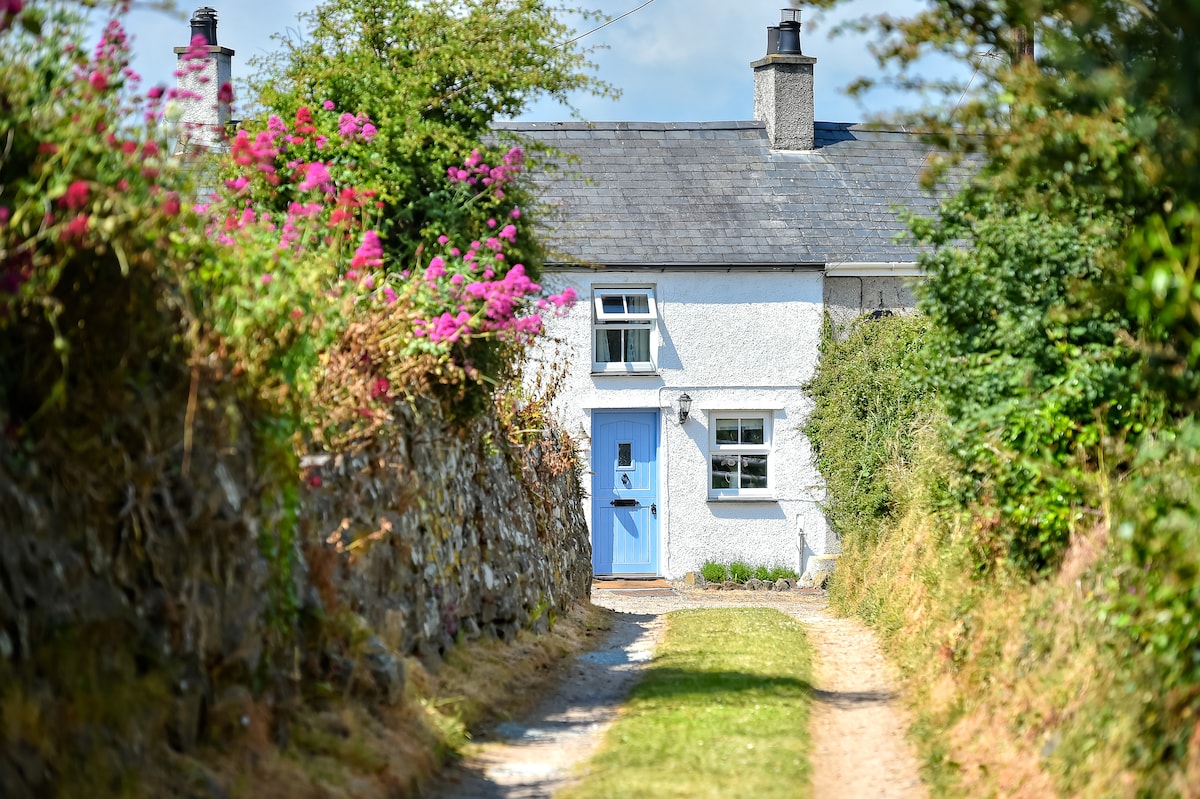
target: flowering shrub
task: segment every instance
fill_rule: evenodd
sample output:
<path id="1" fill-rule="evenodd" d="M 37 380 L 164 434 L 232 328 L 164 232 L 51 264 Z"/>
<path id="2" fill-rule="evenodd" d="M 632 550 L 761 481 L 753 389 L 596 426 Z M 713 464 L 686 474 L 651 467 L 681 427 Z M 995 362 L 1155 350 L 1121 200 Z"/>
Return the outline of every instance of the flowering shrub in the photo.
<path id="1" fill-rule="evenodd" d="M 452 386 L 456 399 L 497 381 L 520 348 L 543 329 L 540 311 L 568 306 L 574 293 L 545 298 L 523 264 L 509 260 L 509 253 L 518 246 L 520 209 L 506 204 L 505 191 L 522 171 L 523 155 L 519 148 L 506 152 L 496 166 L 488 166 L 476 150 L 447 178 L 454 203 L 476 215 L 504 212 L 504 225 L 488 215 L 478 226 L 494 234 L 458 248 L 445 233 L 436 240 L 444 250 L 416 270 L 392 262 L 379 230 L 384 186 L 376 185 L 368 165 L 378 130 L 366 115 L 339 111 L 330 100 L 315 107 L 300 107 L 289 121 L 271 115 L 262 131 L 239 130 L 231 141 L 226 176 L 212 203 L 199 209 L 207 220 L 205 237 L 218 243 L 213 262 L 198 272 L 201 289 L 214 305 L 211 319 L 258 382 L 282 401 L 287 400 L 325 442 L 383 420 L 394 389 L 419 379 L 415 372 L 433 372 L 437 383 Z"/>
<path id="2" fill-rule="evenodd" d="M 0 155 L 0 387 L 0 411 L 13 431 L 23 429 L 31 417 L 67 405 L 69 368 L 129 369 L 120 347 L 171 334 L 158 327 L 179 303 L 170 274 L 186 262 L 174 233 L 189 224 L 182 198 L 188 195 L 188 175 L 171 155 L 166 133 L 159 124 L 164 105 L 178 96 L 175 90 L 153 89 L 147 97 L 138 93 L 139 78 L 130 68 L 126 35 L 116 20 L 107 25 L 95 49 L 84 48 L 78 26 L 65 14 L 50 16 L 12 1 L 2 8 L 4 61 L 0 74 L 0 126 L 7 143 Z M 106 315 L 120 320 L 116 333 L 94 327 Z M 117 369 L 107 379 L 120 386 L 123 372 Z M 138 292 L 151 291 L 149 300 Z"/>
<path id="3" fill-rule="evenodd" d="M 388 403 L 423 383 L 447 387 L 451 399 L 479 398 L 510 376 L 522 346 L 542 330 L 541 316 L 574 302 L 572 293 L 545 298 L 536 280 L 536 240 L 520 230 L 524 153 L 518 148 L 492 154 L 476 149 L 446 174 L 444 187 L 432 191 L 443 207 L 439 234 L 407 228 L 387 216 L 391 168 L 381 169 L 379 147 L 389 139 L 368 115 L 323 100 L 239 130 L 228 139 L 227 153 L 211 156 L 220 177 L 197 194 L 189 185 L 189 171 L 172 152 L 171 135 L 188 132 L 163 124 L 196 95 L 157 86 L 142 94 L 129 64 L 129 42 L 115 19 L 89 54 L 67 24 L 53 36 L 34 37 L 11 25 L 5 36 L 30 52 L 0 77 L 10 103 L 3 112 L 14 143 L 3 159 L 0 205 L 0 328 L 40 314 L 62 365 L 54 382 L 39 387 L 19 415 L 33 413 L 51 396 L 61 401 L 71 353 L 90 341 L 81 329 L 62 331 L 59 319 L 99 273 L 143 271 L 159 293 L 157 303 L 184 318 L 190 348 L 220 354 L 293 430 L 308 429 L 325 439 L 386 421 Z M 413 248 L 388 245 L 399 238 L 437 243 L 414 264 L 395 257 Z M 200 69 L 206 50 L 198 40 L 181 61 L 180 75 Z M 36 71 L 38 63 L 66 64 L 45 82 Z M 22 369 L 14 364 L 4 389 L 10 400 Z M 227 85 L 218 93 L 223 103 L 233 98 Z M 22 10 L 8 6 L 7 23 Z"/>

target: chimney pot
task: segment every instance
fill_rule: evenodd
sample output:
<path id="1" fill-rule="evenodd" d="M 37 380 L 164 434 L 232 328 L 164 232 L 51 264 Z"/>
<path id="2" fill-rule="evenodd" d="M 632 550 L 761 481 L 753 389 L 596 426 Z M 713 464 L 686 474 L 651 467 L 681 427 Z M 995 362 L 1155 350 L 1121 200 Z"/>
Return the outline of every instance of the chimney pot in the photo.
<path id="1" fill-rule="evenodd" d="M 777 54 L 779 51 L 780 29 L 778 26 L 771 26 L 767 28 L 767 45 L 766 54 L 769 55 Z"/>
<path id="2" fill-rule="evenodd" d="M 786 8 L 781 10 L 781 20 L 779 28 L 779 35 L 778 52 L 782 54 L 801 54 L 800 34 L 801 24 L 801 10 L 796 8 Z"/>
<path id="3" fill-rule="evenodd" d="M 193 39 L 197 36 L 202 36 L 208 46 L 217 46 L 217 15 L 215 9 L 208 7 L 201 7 L 195 11 L 190 21 L 191 27 L 191 35 Z"/>

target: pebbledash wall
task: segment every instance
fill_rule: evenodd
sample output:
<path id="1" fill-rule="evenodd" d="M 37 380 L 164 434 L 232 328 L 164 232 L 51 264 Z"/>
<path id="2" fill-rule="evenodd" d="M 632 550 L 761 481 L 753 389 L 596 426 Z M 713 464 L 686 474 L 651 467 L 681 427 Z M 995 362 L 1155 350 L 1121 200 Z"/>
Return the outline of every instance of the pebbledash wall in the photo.
<path id="1" fill-rule="evenodd" d="M 665 269 L 548 269 L 542 280 L 557 291 L 572 286 L 581 299 L 566 315 L 550 320 L 541 362 L 569 364 L 555 408 L 566 429 L 581 443 L 583 461 L 590 464 L 593 414 L 603 410 L 655 410 L 659 411 L 658 492 L 662 512 L 659 517 L 658 560 L 661 575 L 672 580 L 697 569 L 707 560 L 744 560 L 753 564 L 789 566 L 802 573 L 815 555 L 837 552 L 837 540 L 830 533 L 820 506 L 825 492 L 802 427 L 812 405 L 799 387 L 812 375 L 818 360 L 824 307 L 821 268 L 761 269 L 738 267 L 734 276 L 729 270 Z M 595 374 L 577 366 L 592 362 L 592 288 L 622 286 L 653 287 L 658 312 L 656 372 L 645 374 Z M 768 499 L 711 499 L 708 465 L 712 417 L 722 411 L 768 412 L 772 429 L 770 464 L 773 495 Z M 678 397 L 686 392 L 694 400 L 688 420 L 678 422 Z M 584 501 L 588 524 L 592 526 L 592 502 Z"/>

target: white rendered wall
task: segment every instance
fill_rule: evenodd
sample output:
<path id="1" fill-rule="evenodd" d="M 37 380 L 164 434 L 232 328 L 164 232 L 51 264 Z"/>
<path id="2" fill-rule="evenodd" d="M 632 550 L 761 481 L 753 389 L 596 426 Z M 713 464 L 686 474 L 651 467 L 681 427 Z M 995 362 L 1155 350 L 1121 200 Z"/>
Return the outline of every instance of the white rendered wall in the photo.
<path id="1" fill-rule="evenodd" d="M 710 560 L 744 560 L 753 565 L 785 565 L 800 571 L 815 556 L 837 550 L 819 506 L 824 497 L 823 482 L 812 461 L 810 445 L 801 431 L 811 404 L 799 388 L 816 369 L 823 312 L 823 276 L 815 271 L 779 272 L 736 270 L 730 272 L 676 271 L 547 270 L 542 283 L 558 292 L 570 285 L 581 299 L 566 316 L 547 319 L 547 338 L 534 358 L 540 364 L 563 364 L 568 371 L 555 405 L 561 418 L 580 444 L 585 462 L 590 462 L 591 414 L 598 409 L 660 409 L 660 447 L 660 561 L 663 577 L 676 578 Z M 653 285 L 659 313 L 658 372 L 651 375 L 591 374 L 592 286 Z M 708 494 L 709 424 L 717 411 L 770 411 L 773 421 L 772 481 L 774 501 L 709 500 Z M 677 397 L 686 391 L 693 399 L 691 417 L 681 426 L 677 420 Z"/>

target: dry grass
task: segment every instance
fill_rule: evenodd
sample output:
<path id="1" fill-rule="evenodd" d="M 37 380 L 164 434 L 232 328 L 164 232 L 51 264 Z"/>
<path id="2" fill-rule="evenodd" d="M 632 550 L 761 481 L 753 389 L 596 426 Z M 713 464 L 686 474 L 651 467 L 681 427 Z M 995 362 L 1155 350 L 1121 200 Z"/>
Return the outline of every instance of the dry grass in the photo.
<path id="1" fill-rule="evenodd" d="M 220 717 L 235 722 L 213 724 L 219 735 L 191 756 L 167 754 L 159 769 L 142 780 L 142 795 L 210 796 L 219 793 L 256 799 L 298 799 L 306 796 L 327 799 L 393 799 L 410 796 L 468 741 L 471 730 L 490 720 L 510 717 L 530 708 L 542 695 L 563 660 L 593 645 L 597 636 L 610 627 L 609 612 L 589 605 L 560 618 L 548 635 L 519 634 L 513 642 L 481 641 L 464 644 L 451 651 L 444 662 L 428 666 L 408 658 L 406 696 L 395 708 L 338 699 L 311 702 L 291 709 L 269 708 L 248 698 L 228 708 L 215 708 Z M 288 723 L 280 727 L 277 720 L 287 715 Z"/>
<path id="2" fill-rule="evenodd" d="M 1057 575 L 1035 583 L 1006 574 L 1001 566 L 985 580 L 974 576 L 966 540 L 972 531 L 935 521 L 918 495 L 878 546 L 860 546 L 847 540 L 830 597 L 836 608 L 862 617 L 882 633 L 888 653 L 904 672 L 917 721 L 912 736 L 925 761 L 923 773 L 935 797 L 966 797 L 1124 799 L 1151 795 L 1193 797 L 1200 795 L 1200 723 L 1186 742 L 1188 755 L 1178 773 L 1148 777 L 1129 761 L 1151 734 L 1155 674 L 1138 672 L 1139 663 L 1118 661 L 1098 617 L 1096 594 L 1112 561 L 1108 531 L 1102 524 L 1079 532 Z"/>

